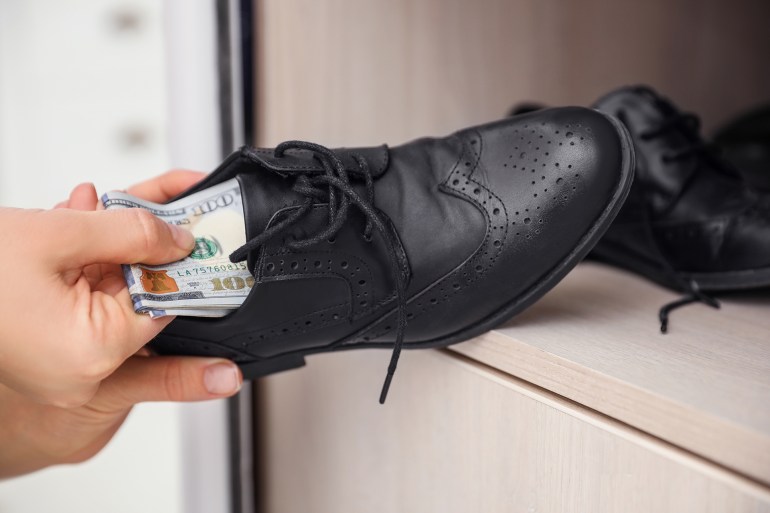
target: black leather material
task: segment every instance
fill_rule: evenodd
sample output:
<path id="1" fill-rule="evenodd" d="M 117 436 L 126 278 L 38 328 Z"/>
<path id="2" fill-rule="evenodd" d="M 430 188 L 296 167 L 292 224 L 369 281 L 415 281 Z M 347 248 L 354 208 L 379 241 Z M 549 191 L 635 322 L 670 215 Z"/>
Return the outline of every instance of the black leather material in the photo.
<path id="1" fill-rule="evenodd" d="M 300 171 L 316 173 L 322 173 L 324 169 L 308 150 L 291 150 L 281 157 L 276 157 L 272 149 L 262 149 L 256 148 L 248 150 L 251 156 L 262 163 L 264 167 L 272 170 L 284 176 Z M 366 148 L 358 148 L 354 150 L 343 148 L 335 150 L 336 155 L 340 158 L 348 172 L 355 174 L 358 170 L 358 166 L 353 158 L 352 153 L 362 156 L 367 160 L 373 177 L 380 177 L 388 166 L 389 152 L 386 144 L 378 147 Z"/>
<path id="2" fill-rule="evenodd" d="M 672 288 L 682 288 L 683 283 L 695 281 L 701 289 L 720 290 L 770 285 L 770 196 L 752 189 L 730 168 L 706 148 L 697 130 L 676 107 L 647 87 L 627 87 L 609 94 L 594 104 L 597 108 L 622 120 L 631 134 L 636 150 L 636 178 L 627 201 L 612 226 L 594 250 L 592 256 L 643 274 Z"/>
<path id="3" fill-rule="evenodd" d="M 742 175 L 752 186 L 770 192 L 770 105 L 765 105 L 751 110 L 725 125 L 715 132 L 713 139 L 715 144 L 719 147 L 726 160 L 733 164 Z"/>
<path id="4" fill-rule="evenodd" d="M 572 107 L 546 110 L 463 130 L 444 138 L 425 138 L 392 148 L 380 147 L 363 150 L 334 150 L 353 174 L 357 171 L 350 153 L 361 152 L 374 172 L 375 207 L 390 224 L 390 236 L 407 271 L 407 310 L 406 347 L 433 347 L 458 342 L 488 330 L 528 306 L 558 282 L 591 248 L 615 216 L 630 186 L 634 168 L 631 142 L 619 122 L 591 109 Z M 320 232 L 329 222 L 326 204 L 318 204 L 299 222 L 252 253 L 248 260 L 257 282 L 243 306 L 223 319 L 178 318 L 152 342 L 157 352 L 225 356 L 239 361 L 252 377 L 299 364 L 294 356 L 351 347 L 387 347 L 394 342 L 396 327 L 396 284 L 383 236 L 377 231 L 369 241 L 363 236 L 367 219 L 354 208 L 335 237 L 302 250 L 291 250 L 286 242 Z M 300 207 L 302 199 L 291 187 L 301 172 L 320 173 L 323 167 L 306 151 L 277 159 L 270 150 L 244 150 L 230 157 L 194 191 L 237 175 L 245 201 L 247 238 L 256 236 Z M 353 179 L 354 188 L 365 197 L 364 181 Z"/>

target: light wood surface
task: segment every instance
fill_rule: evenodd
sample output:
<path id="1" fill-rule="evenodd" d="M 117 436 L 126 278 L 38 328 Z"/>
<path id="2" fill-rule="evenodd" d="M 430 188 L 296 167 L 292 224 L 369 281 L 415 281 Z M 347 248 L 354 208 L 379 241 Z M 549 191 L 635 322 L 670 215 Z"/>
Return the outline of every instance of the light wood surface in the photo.
<path id="1" fill-rule="evenodd" d="M 520 512 L 731 513 L 770 511 L 770 491 L 634 429 L 529 384 L 447 352 L 424 351 L 405 354 L 386 405 L 381 407 L 376 401 L 389 354 L 384 351 L 359 351 L 310 357 L 306 368 L 266 378 L 262 383 L 262 487 L 263 510 L 273 513 L 405 512 L 470 513 Z"/>
<path id="2" fill-rule="evenodd" d="M 669 334 L 660 335 L 656 309 L 678 296 L 630 274 L 599 265 L 583 263 L 534 306 L 503 327 L 464 344 L 453 346 L 453 350 L 557 393 L 764 482 L 770 483 L 770 310 L 770 295 L 768 291 L 725 297 L 720 311 L 698 304 L 673 311 Z"/>

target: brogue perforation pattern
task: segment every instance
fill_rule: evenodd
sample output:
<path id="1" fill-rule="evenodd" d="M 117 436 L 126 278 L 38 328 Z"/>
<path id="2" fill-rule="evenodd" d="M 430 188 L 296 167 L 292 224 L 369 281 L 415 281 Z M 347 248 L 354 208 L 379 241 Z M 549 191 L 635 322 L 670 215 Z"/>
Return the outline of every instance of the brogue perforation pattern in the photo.
<path id="1" fill-rule="evenodd" d="M 513 129 L 514 140 L 519 142 L 513 146 L 513 153 L 508 156 L 510 163 L 504 163 L 503 166 L 531 175 L 532 198 L 548 197 L 556 203 L 568 200 L 571 192 L 577 192 L 579 176 L 579 172 L 573 172 L 573 164 L 556 161 L 550 165 L 544 160 L 551 155 L 550 146 L 575 146 L 576 141 L 584 141 L 593 130 L 589 127 L 583 128 L 582 124 L 571 125 L 566 123 L 562 129 L 554 131 L 553 136 L 546 136 L 525 123 L 521 130 Z M 540 212 L 541 206 L 537 205 L 532 211 L 526 207 L 518 211 L 514 211 L 512 225 L 515 229 L 515 236 L 523 236 L 527 239 L 531 239 L 533 235 L 541 235 L 541 226 L 545 222 Z M 556 179 L 551 176 L 555 171 Z M 585 130 L 585 134 L 577 133 Z"/>

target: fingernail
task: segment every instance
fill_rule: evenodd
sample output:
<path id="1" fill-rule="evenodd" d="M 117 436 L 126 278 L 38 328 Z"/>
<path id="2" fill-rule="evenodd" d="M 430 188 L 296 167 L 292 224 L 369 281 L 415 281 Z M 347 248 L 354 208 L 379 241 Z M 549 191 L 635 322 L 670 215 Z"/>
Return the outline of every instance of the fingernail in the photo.
<path id="1" fill-rule="evenodd" d="M 169 225 L 171 229 L 174 240 L 179 247 L 187 251 L 191 251 L 195 244 L 195 238 L 193 234 L 189 231 L 185 229 L 175 225 Z"/>
<path id="2" fill-rule="evenodd" d="M 209 393 L 216 395 L 231 395 L 238 391 L 241 387 L 240 373 L 236 365 L 231 363 L 216 363 L 206 368 L 204 372 L 204 386 Z"/>

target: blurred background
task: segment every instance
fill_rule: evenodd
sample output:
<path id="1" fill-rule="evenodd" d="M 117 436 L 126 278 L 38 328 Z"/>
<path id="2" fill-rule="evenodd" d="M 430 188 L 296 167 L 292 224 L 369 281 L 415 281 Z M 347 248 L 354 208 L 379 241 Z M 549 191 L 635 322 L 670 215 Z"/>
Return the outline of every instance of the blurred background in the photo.
<path id="1" fill-rule="evenodd" d="M 230 21 L 237 22 L 238 2 L 130 0 L 0 0 L 0 206 L 48 208 L 65 198 L 76 184 L 92 180 L 100 192 L 122 188 L 175 167 L 212 170 L 223 157 L 223 133 L 227 132 L 232 146 L 232 127 L 223 128 L 222 97 L 232 97 L 231 80 L 221 87 L 220 34 L 229 34 Z M 233 502 L 233 480 L 230 474 L 229 409 L 225 401 L 205 404 L 144 404 L 136 407 L 121 430 L 104 451 L 84 465 L 59 467 L 0 483 L 0 513 L 59 512 L 161 512 L 165 513 L 229 511 Z"/>
<path id="2" fill-rule="evenodd" d="M 285 139 L 306 139 L 332 146 L 394 144 L 419 136 L 444 134 L 459 128 L 503 116 L 515 104 L 528 100 L 553 105 L 588 105 L 609 90 L 625 84 L 647 83 L 703 118 L 707 133 L 750 107 L 770 102 L 769 32 L 770 4 L 765 0 L 580 0 L 367 0 L 0 0 L 0 206 L 49 208 L 81 181 L 94 181 L 100 191 L 123 187 L 175 167 L 212 170 L 223 156 L 243 142 L 271 146 Z M 112 444 L 91 462 L 75 467 L 52 469 L 0 484 L 0 512 L 63 511 L 155 512 L 248 511 L 248 500 L 234 499 L 233 482 L 250 478 L 249 470 L 231 456 L 233 424 L 240 422 L 224 403 L 204 405 L 155 404 L 138 406 Z M 292 447 L 278 412 L 305 407 L 296 397 L 281 395 L 279 382 L 269 378 L 260 383 L 257 432 L 242 428 L 257 441 L 257 454 L 266 469 Z M 265 510 L 274 510 L 292 498 L 271 492 L 269 475 L 262 483 Z M 313 377 L 298 373 L 289 378 L 300 397 L 314 388 Z M 288 464 L 281 475 L 296 475 L 297 469 Z M 254 83 L 241 79 L 254 66 Z"/>
<path id="3" fill-rule="evenodd" d="M 439 134 L 502 116 L 514 104 L 529 100 L 551 105 L 589 105 L 609 90 L 629 84 L 649 84 L 681 106 L 702 116 L 707 133 L 739 112 L 770 99 L 770 68 L 763 59 L 770 47 L 770 35 L 765 28 L 770 15 L 770 6 L 764 0 L 651 0 L 643 2 L 627 0 L 479 0 L 404 0 L 359 2 L 348 0 L 258 1 L 260 71 L 259 134 L 263 144 L 272 144 L 288 137 L 322 138 L 327 144 L 393 143 L 428 134 Z"/>

